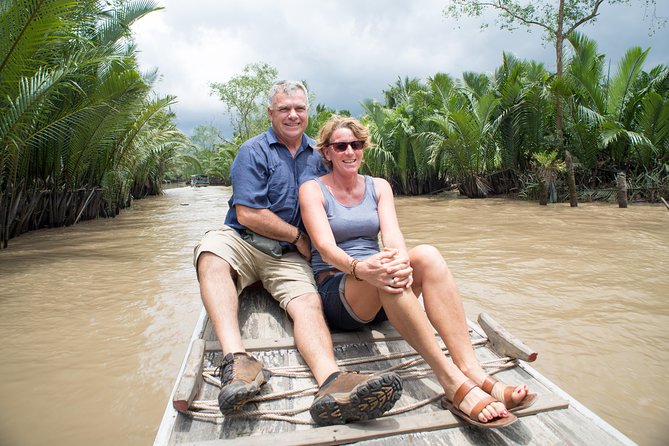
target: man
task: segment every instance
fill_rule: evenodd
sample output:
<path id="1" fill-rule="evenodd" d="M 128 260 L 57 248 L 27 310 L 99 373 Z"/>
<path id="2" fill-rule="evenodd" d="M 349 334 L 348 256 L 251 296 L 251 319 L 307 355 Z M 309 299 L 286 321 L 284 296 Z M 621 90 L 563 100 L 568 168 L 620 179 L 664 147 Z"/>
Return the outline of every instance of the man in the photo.
<path id="1" fill-rule="evenodd" d="M 301 228 L 298 201 L 299 186 L 305 181 L 326 173 L 314 141 L 304 134 L 308 121 L 308 93 L 304 85 L 297 81 L 281 81 L 270 89 L 268 112 L 272 126 L 265 132 L 243 143 L 231 167 L 232 193 L 224 228 L 207 232 L 195 249 L 194 262 L 198 275 L 202 300 L 225 356 L 221 372 L 222 389 L 219 395 L 219 407 L 224 414 L 237 410 L 256 393 L 269 377 L 261 363 L 244 350 L 238 320 L 238 296 L 245 287 L 259 280 L 293 320 L 296 345 L 320 387 L 310 409 L 311 416 L 319 425 L 340 424 L 352 421 L 376 418 L 391 408 L 401 395 L 402 385 L 399 376 L 391 372 L 372 375 L 340 372 L 335 360 L 331 336 L 324 319 L 321 303 L 308 262 L 310 255 L 310 241 Z"/>

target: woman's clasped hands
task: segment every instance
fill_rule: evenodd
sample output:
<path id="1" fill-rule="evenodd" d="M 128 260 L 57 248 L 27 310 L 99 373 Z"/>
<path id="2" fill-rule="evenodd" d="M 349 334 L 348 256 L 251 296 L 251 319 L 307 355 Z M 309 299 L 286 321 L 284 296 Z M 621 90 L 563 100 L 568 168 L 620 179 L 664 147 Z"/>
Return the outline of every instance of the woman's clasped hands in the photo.
<path id="1" fill-rule="evenodd" d="M 364 267 L 360 269 L 358 276 L 362 279 L 367 281 L 383 291 L 395 294 L 399 294 L 410 288 L 413 282 L 412 269 L 408 256 L 404 255 L 400 255 L 399 250 L 392 248 L 384 248 L 381 252 L 369 257 L 364 260 Z"/>

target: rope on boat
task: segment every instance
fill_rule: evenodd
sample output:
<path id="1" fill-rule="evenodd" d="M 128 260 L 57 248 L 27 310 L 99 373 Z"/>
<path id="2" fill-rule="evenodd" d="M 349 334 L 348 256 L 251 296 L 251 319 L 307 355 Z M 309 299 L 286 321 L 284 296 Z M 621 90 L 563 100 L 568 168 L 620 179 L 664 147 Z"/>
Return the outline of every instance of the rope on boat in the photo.
<path id="1" fill-rule="evenodd" d="M 255 418 L 288 422 L 293 424 L 316 425 L 313 421 L 294 417 L 308 411 L 310 406 L 286 409 L 245 410 L 223 416 L 220 411 L 217 400 L 195 400 L 184 414 L 196 420 L 211 422 L 222 424 L 226 418 Z M 379 373 L 394 371 L 404 380 L 411 379 L 420 379 L 433 375 L 433 371 L 429 367 L 417 368 L 416 366 L 425 362 L 423 358 L 419 357 L 402 362 L 383 370 L 358 370 L 362 373 Z M 306 387 L 256 396 L 248 400 L 248 403 L 260 403 L 288 398 L 295 398 L 313 395 L 319 390 L 317 384 Z M 418 352 L 412 351 L 385 354 L 380 354 L 369 357 L 338 360 L 337 364 L 339 367 L 418 356 Z M 272 375 L 293 379 L 314 377 L 307 366 L 297 365 L 268 368 Z M 489 374 L 495 374 L 502 370 L 516 367 L 518 360 L 510 357 L 503 357 L 486 361 L 480 363 L 483 368 L 491 370 Z M 432 397 L 418 401 L 412 404 L 398 408 L 394 408 L 381 416 L 390 416 L 408 412 L 427 405 L 441 398 L 444 394 L 438 394 Z M 214 376 L 216 367 L 206 367 L 202 374 L 205 382 L 220 388 L 221 384 L 220 379 Z M 474 347 L 482 345 L 488 342 L 486 338 L 471 341 Z M 448 348 L 442 347 L 443 352 L 448 355 Z"/>

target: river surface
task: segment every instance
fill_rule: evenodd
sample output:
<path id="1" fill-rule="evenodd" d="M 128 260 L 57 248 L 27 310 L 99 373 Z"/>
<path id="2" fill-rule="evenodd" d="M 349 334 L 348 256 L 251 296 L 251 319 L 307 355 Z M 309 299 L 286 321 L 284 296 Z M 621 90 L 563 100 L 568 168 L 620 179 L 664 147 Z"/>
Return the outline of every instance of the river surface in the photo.
<path id="1" fill-rule="evenodd" d="M 35 231 L 10 240 L 8 249 L 0 250 L 0 394 L 4 395 L 0 415 L 0 445 L 151 445 L 201 308 L 198 287 L 191 263 L 192 247 L 205 231 L 221 225 L 226 211 L 229 188 L 169 189 L 164 196 L 140 200 L 116 218 L 83 222 L 72 227 Z M 462 292 L 468 317 L 475 320 L 480 311 L 486 311 L 540 354 L 533 367 L 640 445 L 666 445 L 669 428 L 669 214 L 664 206 L 634 204 L 623 210 L 612 204 L 549 205 L 492 199 L 479 200 L 422 198 L 397 198 L 398 215 L 409 246 L 430 242 L 438 247 L 451 266 Z"/>

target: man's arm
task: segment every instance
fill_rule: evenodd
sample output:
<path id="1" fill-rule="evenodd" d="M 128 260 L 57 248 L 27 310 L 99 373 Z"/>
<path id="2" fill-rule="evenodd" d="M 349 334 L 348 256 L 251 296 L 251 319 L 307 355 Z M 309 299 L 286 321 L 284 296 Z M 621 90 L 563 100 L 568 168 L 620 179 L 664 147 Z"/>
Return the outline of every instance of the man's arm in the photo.
<path id="1" fill-rule="evenodd" d="M 236 204 L 237 220 L 244 226 L 252 231 L 271 239 L 293 243 L 300 229 L 288 223 L 266 208 L 259 209 Z M 295 246 L 302 255 L 309 261 L 311 253 L 310 251 L 311 247 L 309 237 L 303 232 Z"/>

